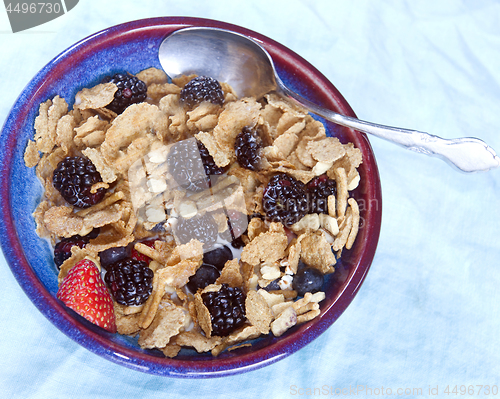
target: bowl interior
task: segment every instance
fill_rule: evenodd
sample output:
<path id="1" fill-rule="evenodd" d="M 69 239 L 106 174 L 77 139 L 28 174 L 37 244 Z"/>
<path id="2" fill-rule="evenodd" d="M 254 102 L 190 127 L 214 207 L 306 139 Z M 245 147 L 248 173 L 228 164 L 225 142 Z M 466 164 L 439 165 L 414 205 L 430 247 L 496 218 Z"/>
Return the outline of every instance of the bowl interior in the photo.
<path id="1" fill-rule="evenodd" d="M 67 335 L 92 351 L 120 364 L 153 374 L 188 377 L 222 376 L 247 371 L 274 362 L 296 351 L 318 336 L 336 320 L 349 304 L 356 293 L 372 261 L 379 236 L 381 213 L 381 196 L 378 169 L 369 143 L 365 135 L 323 120 L 329 135 L 336 136 L 343 142 L 352 142 L 362 151 L 364 160 L 359 169 L 361 179 L 360 186 L 352 193 L 360 205 L 361 227 L 353 249 L 344 252 L 336 268 L 336 272 L 327 279 L 327 297 L 321 304 L 321 315 L 313 321 L 291 329 L 281 338 L 265 337 L 252 341 L 253 346 L 222 354 L 218 358 L 184 349 L 176 359 L 165 358 L 159 351 L 141 350 L 133 338 L 110 334 L 94 326 L 64 306 L 56 299 L 57 285 L 57 272 L 49 243 L 36 235 L 32 213 L 42 197 L 42 187 L 33 170 L 25 167 L 23 157 L 25 146 L 34 133 L 33 125 L 40 103 L 57 95 L 65 98 L 71 108 L 77 91 L 98 84 L 104 76 L 125 70 L 133 74 L 150 67 L 161 68 L 158 58 L 158 48 L 163 38 L 174 30 L 188 26 L 211 26 L 228 29 L 247 35 L 261 42 L 274 59 L 278 73 L 284 82 L 305 97 L 337 112 L 355 116 L 352 110 L 334 86 L 313 67 L 299 56 L 277 43 L 257 33 L 235 26 L 215 21 L 189 18 L 157 18 L 132 22 L 107 29 L 79 42 L 58 56 L 39 72 L 20 95 L 4 126 L 0 151 L 2 172 L 0 206 L 4 222 L 1 227 L 1 243 L 6 258 L 17 280 L 30 298 L 45 316 Z"/>

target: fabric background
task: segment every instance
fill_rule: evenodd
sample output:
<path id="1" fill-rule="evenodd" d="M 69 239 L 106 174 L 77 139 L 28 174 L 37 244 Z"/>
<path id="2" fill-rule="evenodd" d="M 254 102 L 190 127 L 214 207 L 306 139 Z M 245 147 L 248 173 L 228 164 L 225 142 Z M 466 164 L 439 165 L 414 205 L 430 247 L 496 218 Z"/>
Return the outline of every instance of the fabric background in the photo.
<path id="1" fill-rule="evenodd" d="M 452 398 L 453 387 L 474 386 L 476 397 L 480 386 L 484 386 L 479 396 L 486 396 L 486 385 L 500 387 L 500 293 L 499 248 L 500 170 L 474 174 L 461 174 L 440 160 L 413 153 L 374 137 L 371 142 L 378 161 L 383 191 L 383 220 L 379 245 L 372 267 L 356 298 L 337 322 L 315 341 L 285 360 L 255 371 L 221 379 L 193 380 L 163 378 L 131 370 L 102 359 L 70 340 L 41 315 L 24 294 L 1 255 L 0 264 L 0 318 L 3 332 L 0 341 L 0 390 L 5 398 L 222 398 L 245 397 L 280 398 L 314 396 L 353 396 L 352 387 L 363 387 L 358 396 L 384 397 L 389 392 L 398 397 L 433 397 L 429 392 Z M 101 29 L 131 20 L 159 16 L 189 16 L 216 19 L 253 29 L 286 45 L 317 67 L 341 91 L 360 119 L 429 132 L 447 138 L 466 136 L 480 137 L 500 152 L 500 3 L 496 0 L 443 0 L 437 1 L 369 0 L 160 0 L 83 0 L 66 15 L 32 29 L 12 34 L 4 8 L 0 10 L 0 68 L 1 76 L 0 121 L 2 125 L 21 90 L 44 65 L 73 43 Z M 443 393 L 449 385 L 450 395 Z"/>

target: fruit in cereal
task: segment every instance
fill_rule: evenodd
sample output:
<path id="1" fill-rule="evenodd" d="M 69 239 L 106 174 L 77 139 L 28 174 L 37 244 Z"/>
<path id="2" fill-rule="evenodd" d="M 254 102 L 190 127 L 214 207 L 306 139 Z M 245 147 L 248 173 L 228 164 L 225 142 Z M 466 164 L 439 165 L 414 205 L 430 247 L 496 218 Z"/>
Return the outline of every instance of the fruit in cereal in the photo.
<path id="1" fill-rule="evenodd" d="M 315 178 L 308 183 L 307 187 L 309 195 L 309 213 L 328 214 L 328 197 L 337 193 L 336 186 L 337 184 L 335 180 L 329 179 L 327 175 L 325 174 Z"/>
<path id="2" fill-rule="evenodd" d="M 134 248 L 132 248 L 131 253 L 131 258 L 138 260 L 143 261 L 149 264 L 152 259 L 149 257 L 139 252 Z M 146 245 L 151 248 L 154 248 L 155 242 L 155 241 L 156 240 L 153 239 L 149 240 L 141 241 L 142 244 Z"/>
<path id="3" fill-rule="evenodd" d="M 188 219 L 180 218 L 175 228 L 175 235 L 180 244 L 185 244 L 194 239 L 198 240 L 204 244 L 203 246 L 204 250 L 210 249 L 216 242 L 218 234 L 218 228 L 215 219 L 208 213 L 201 216 L 195 216 Z"/>
<path id="4" fill-rule="evenodd" d="M 103 83 L 113 83 L 119 88 L 114 94 L 114 98 L 112 102 L 105 107 L 118 114 L 122 113 L 129 105 L 136 103 L 143 102 L 147 96 L 147 88 L 146 84 L 135 76 L 123 73 L 118 73 L 112 76 L 108 76 L 103 79 Z"/>
<path id="5" fill-rule="evenodd" d="M 280 279 L 274 279 L 268 284 L 264 287 L 263 286 L 264 290 L 269 291 L 276 291 L 281 289 L 280 285 L 279 284 Z"/>
<path id="6" fill-rule="evenodd" d="M 227 241 L 232 241 L 244 234 L 247 229 L 248 225 L 248 216 L 238 211 L 230 210 L 226 210 L 226 219 L 228 228 L 221 234 L 222 238 Z"/>
<path id="7" fill-rule="evenodd" d="M 64 279 L 57 293 L 57 298 L 61 300 L 64 304 L 91 322 L 103 328 L 112 333 L 116 333 L 116 325 L 112 299 L 101 278 L 99 270 L 94 262 L 88 259 L 83 259 L 72 268 Z"/>
<path id="8" fill-rule="evenodd" d="M 238 163 L 243 167 L 254 171 L 258 170 L 262 158 L 261 155 L 262 141 L 256 130 L 248 126 L 245 126 L 235 139 L 235 152 Z"/>
<path id="9" fill-rule="evenodd" d="M 273 176 L 266 187 L 264 191 L 262 202 L 263 208 L 269 220 L 275 222 L 279 222 L 288 227 L 299 221 L 307 213 L 308 207 L 306 188 L 304 184 L 295 178 L 284 173 L 280 173 Z"/>
<path id="10" fill-rule="evenodd" d="M 324 276 L 318 269 L 309 267 L 304 267 L 297 272 L 297 274 L 293 277 L 292 286 L 299 296 L 304 296 L 307 292 L 314 293 L 321 291 L 324 281 Z"/>
<path id="11" fill-rule="evenodd" d="M 233 259 L 233 255 L 231 250 L 225 245 L 219 244 L 212 250 L 205 253 L 203 257 L 203 262 L 212 265 L 216 267 L 219 271 L 222 270 L 226 262 Z"/>
<path id="12" fill-rule="evenodd" d="M 211 184 L 209 176 L 220 175 L 224 173 L 227 168 L 219 167 L 215 164 L 213 157 L 209 153 L 206 147 L 199 140 L 192 139 L 180 141 L 173 145 L 169 152 L 168 159 L 168 166 L 169 170 L 177 184 L 184 189 L 190 191 L 199 192 L 209 188 Z"/>
<path id="13" fill-rule="evenodd" d="M 143 304 L 150 297 L 152 290 L 152 284 L 154 273 L 148 266 L 146 262 L 140 261 L 130 258 L 126 258 L 108 266 L 104 279 L 116 302 L 123 305 L 130 306 L 135 306 Z"/>
<path id="14" fill-rule="evenodd" d="M 216 175 L 220 175 L 224 173 L 227 168 L 217 166 L 213 158 L 210 154 L 208 150 L 202 142 L 198 140 L 196 140 L 198 148 L 199 153 L 202 161 L 205 173 L 207 176 Z"/>
<path id="15" fill-rule="evenodd" d="M 194 275 L 190 277 L 187 286 L 192 293 L 196 293 L 197 289 L 202 289 L 209 285 L 214 283 L 220 275 L 220 271 L 216 267 L 210 264 L 203 263 L 198 269 Z"/>
<path id="16" fill-rule="evenodd" d="M 362 161 L 360 152 L 351 144 L 342 144 L 336 139 L 326 138 L 325 126 L 272 92 L 260 98 L 239 99 L 229 85 L 202 76 L 185 85 L 193 77 L 183 76 L 168 82 L 163 72 L 151 68 L 137 76 L 149 86 L 147 102 L 131 105 L 120 115 L 105 108 L 112 100 L 119 83 L 105 83 L 77 93 L 73 110 L 68 110 L 66 101 L 56 97 L 41 104 L 33 143 L 27 146 L 25 160 L 26 166 L 35 167 L 46 192 L 34 215 L 38 234 L 54 242 L 56 263 L 70 257 L 63 265 L 58 277 L 61 284 L 73 265 L 83 259 L 98 259 L 106 272 L 102 282 L 116 308 L 116 326 L 120 334 L 139 337 L 138 344 L 144 348 L 159 348 L 168 356 L 174 356 L 185 346 L 216 355 L 222 352 L 253 344 L 248 340 L 271 333 L 279 337 L 292 327 L 312 320 L 321 313 L 319 302 L 325 299 L 323 275 L 334 272 L 335 260 L 352 247 L 359 228 L 360 210 L 352 192 L 358 185 L 360 177 L 356 169 Z M 70 154 L 93 164 L 103 180 L 82 179 L 75 169 L 70 173 L 63 163 L 53 184 L 51 177 L 58 162 Z M 95 206 L 85 209 L 78 202 L 86 180 L 88 193 L 106 196 Z M 73 189 L 70 204 L 64 204 L 54 187 L 62 181 Z M 136 81 L 125 74 L 124 80 Z M 88 127 L 90 135 L 81 135 Z"/>
<path id="17" fill-rule="evenodd" d="M 90 240 L 96 238 L 99 234 L 100 230 L 99 228 L 95 228 L 88 234 L 84 236 L 77 235 L 65 238 L 58 242 L 54 247 L 54 262 L 59 269 L 63 262 L 72 256 L 71 249 L 74 245 L 80 248 L 84 248 L 88 244 Z"/>
<path id="18" fill-rule="evenodd" d="M 206 292 L 202 294 L 203 303 L 207 308 L 210 314 L 212 329 L 212 335 L 221 336 L 226 336 L 245 323 L 246 319 L 245 314 L 245 296 L 242 290 L 237 287 L 231 287 L 223 283 L 218 291 Z"/>
<path id="19" fill-rule="evenodd" d="M 105 250 L 99 253 L 100 262 L 102 267 L 106 268 L 114 263 L 115 263 L 126 258 L 129 254 L 128 248 L 123 246 L 119 247 L 112 247 Z"/>
<path id="20" fill-rule="evenodd" d="M 59 269 L 63 262 L 71 257 L 71 249 L 74 245 L 80 248 L 84 248 L 88 241 L 83 237 L 79 235 L 75 235 L 75 236 L 64 238 L 55 245 L 54 250 L 54 263 Z"/>
<path id="21" fill-rule="evenodd" d="M 222 105 L 224 102 L 224 94 L 220 84 L 217 80 L 207 76 L 198 76 L 187 83 L 181 91 L 180 96 L 181 101 L 191 108 L 199 104 L 205 100 L 214 104 Z"/>
<path id="22" fill-rule="evenodd" d="M 235 249 L 240 249 L 244 247 L 245 246 L 245 242 L 243 240 L 241 236 L 239 237 L 238 237 L 231 242 L 231 246 Z"/>
<path id="23" fill-rule="evenodd" d="M 167 161 L 169 172 L 180 187 L 185 190 L 199 192 L 209 188 L 209 183 L 197 144 L 195 140 L 191 139 L 192 140 L 185 140 L 175 143 L 170 149 Z"/>
<path id="24" fill-rule="evenodd" d="M 72 205 L 79 208 L 87 208 L 100 202 L 104 197 L 106 190 L 102 186 L 93 192 L 92 187 L 97 183 L 102 182 L 101 176 L 91 161 L 83 157 L 76 156 L 74 157 L 66 157 L 59 163 L 53 173 L 53 185 L 60 193 L 65 200 Z"/>

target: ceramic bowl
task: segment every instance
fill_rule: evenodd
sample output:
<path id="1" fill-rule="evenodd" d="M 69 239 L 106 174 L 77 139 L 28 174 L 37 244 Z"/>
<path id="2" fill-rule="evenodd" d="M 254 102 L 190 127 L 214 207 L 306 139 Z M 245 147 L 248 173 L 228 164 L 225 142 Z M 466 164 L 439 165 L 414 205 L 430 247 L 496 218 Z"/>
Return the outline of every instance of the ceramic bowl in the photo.
<path id="1" fill-rule="evenodd" d="M 69 337 L 91 351 L 121 365 L 156 375 L 186 377 L 210 377 L 223 376 L 249 371 L 280 360 L 300 349 L 324 332 L 346 309 L 359 289 L 372 262 L 378 241 L 381 219 L 381 191 L 378 170 L 373 152 L 366 136 L 350 129 L 325 122 L 328 134 L 337 137 L 343 142 L 351 142 L 362 151 L 364 161 L 359 169 L 362 182 L 353 194 L 360 204 L 361 226 L 354 248 L 343 253 L 335 273 L 327 278 L 326 298 L 321 304 L 321 315 L 312 321 L 292 328 L 279 338 L 268 336 L 253 341 L 252 346 L 221 354 L 217 357 L 185 349 L 174 359 L 165 358 L 159 351 L 140 349 L 135 339 L 107 332 L 93 325 L 66 307 L 56 297 L 57 287 L 57 274 L 48 242 L 37 237 L 32 213 L 41 199 L 42 189 L 33 170 L 24 166 L 23 155 L 28 139 L 34 136 L 33 124 L 40 104 L 58 94 L 70 103 L 80 89 L 100 83 L 103 76 L 125 70 L 133 74 L 150 67 L 161 68 L 158 58 L 158 48 L 163 38 L 175 30 L 190 26 L 205 26 L 229 29 L 256 39 L 266 48 L 275 61 L 277 72 L 285 83 L 308 99 L 339 113 L 355 116 L 353 111 L 335 87 L 309 63 L 284 46 L 255 32 L 233 25 L 206 19 L 165 17 L 135 21 L 106 29 L 80 41 L 56 57 L 41 70 L 26 87 L 14 105 L 3 128 L 0 151 L 1 184 L 0 207 L 3 222 L 0 226 L 0 240 L 5 257 L 21 287 L 36 306 L 53 324 Z"/>

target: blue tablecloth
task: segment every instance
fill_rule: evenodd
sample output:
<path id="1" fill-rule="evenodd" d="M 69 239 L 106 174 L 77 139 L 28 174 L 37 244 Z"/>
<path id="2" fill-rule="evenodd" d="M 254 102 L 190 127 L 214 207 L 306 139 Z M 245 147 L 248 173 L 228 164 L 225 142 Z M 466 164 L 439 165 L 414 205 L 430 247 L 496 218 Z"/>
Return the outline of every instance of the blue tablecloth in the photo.
<path id="1" fill-rule="evenodd" d="M 440 160 L 413 153 L 374 137 L 371 142 L 378 161 L 383 188 L 383 223 L 377 253 L 368 276 L 350 307 L 322 336 L 288 358 L 259 370 L 221 379 L 191 380 L 156 377 L 116 365 L 94 354 L 69 339 L 42 316 L 20 288 L 2 256 L 0 260 L 0 316 L 2 331 L 0 342 L 0 390 L 4 398 L 214 398 L 253 397 L 276 398 L 322 396 L 357 396 L 456 397 L 467 387 L 466 396 L 500 396 L 500 293 L 499 248 L 500 170 L 474 174 L 461 174 Z M 379 123 L 422 130 L 447 138 L 476 135 L 500 151 L 500 3 L 496 0 L 385 1 L 300 0 L 188 0 L 108 1 L 82 0 L 70 12 L 50 22 L 22 32 L 12 33 L 5 10 L 0 9 L 0 120 L 2 124 L 21 90 L 47 62 L 78 40 L 107 27 L 135 19 L 159 16 L 190 16 L 217 19 L 247 27 L 283 43 L 316 66 L 340 90 L 360 118 Z"/>

